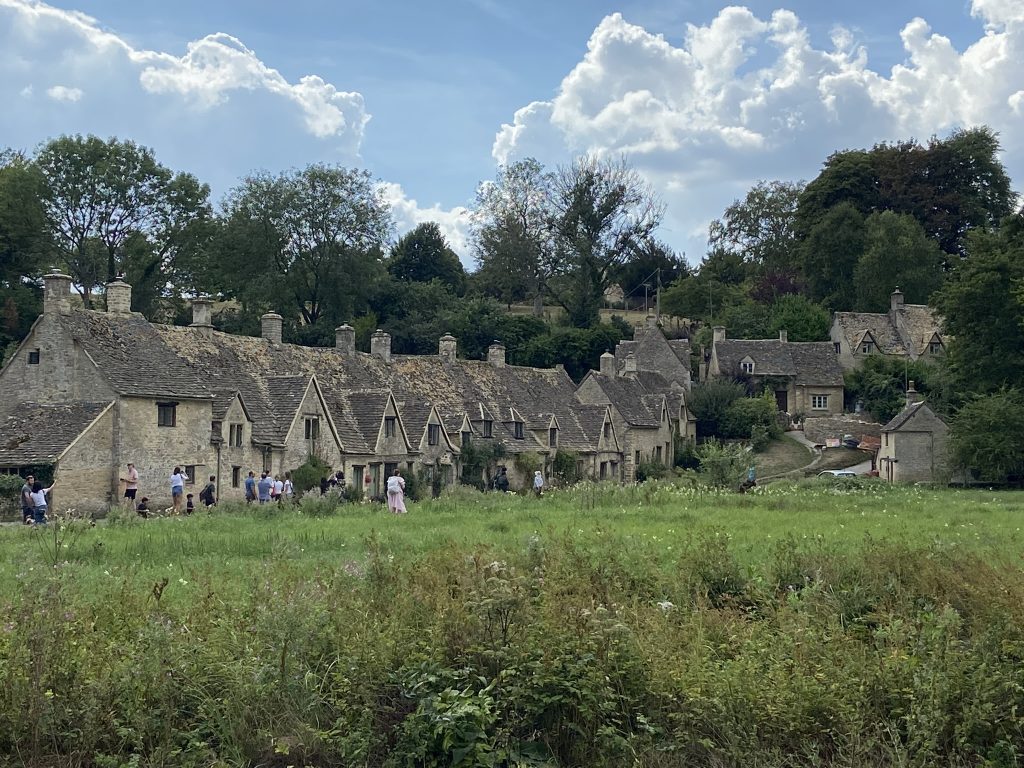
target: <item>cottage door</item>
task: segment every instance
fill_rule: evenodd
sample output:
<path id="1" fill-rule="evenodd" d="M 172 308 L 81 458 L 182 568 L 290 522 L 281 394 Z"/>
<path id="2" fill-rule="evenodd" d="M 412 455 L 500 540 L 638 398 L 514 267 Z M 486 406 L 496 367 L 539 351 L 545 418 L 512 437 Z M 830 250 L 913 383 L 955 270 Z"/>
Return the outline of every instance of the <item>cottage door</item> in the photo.
<path id="1" fill-rule="evenodd" d="M 778 411 L 787 412 L 789 411 L 788 404 L 788 390 L 776 390 L 775 395 Z"/>

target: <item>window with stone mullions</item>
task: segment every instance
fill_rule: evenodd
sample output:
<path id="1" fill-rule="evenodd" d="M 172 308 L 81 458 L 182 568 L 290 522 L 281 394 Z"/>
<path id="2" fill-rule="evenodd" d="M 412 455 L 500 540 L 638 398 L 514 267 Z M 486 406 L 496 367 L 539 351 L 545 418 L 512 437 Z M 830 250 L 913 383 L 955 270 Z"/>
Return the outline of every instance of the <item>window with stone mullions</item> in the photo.
<path id="1" fill-rule="evenodd" d="M 440 426 L 436 424 L 430 424 L 428 427 L 428 444 L 432 446 L 438 445 L 440 433 Z"/>
<path id="2" fill-rule="evenodd" d="M 384 419 L 385 425 L 385 437 L 395 437 L 397 433 L 397 418 L 393 416 L 389 416 Z"/>
<path id="3" fill-rule="evenodd" d="M 306 417 L 304 421 L 304 434 L 305 440 L 313 441 L 319 438 L 319 417 Z"/>
<path id="4" fill-rule="evenodd" d="M 229 424 L 229 446 L 240 447 L 242 446 L 243 436 L 243 424 Z"/>

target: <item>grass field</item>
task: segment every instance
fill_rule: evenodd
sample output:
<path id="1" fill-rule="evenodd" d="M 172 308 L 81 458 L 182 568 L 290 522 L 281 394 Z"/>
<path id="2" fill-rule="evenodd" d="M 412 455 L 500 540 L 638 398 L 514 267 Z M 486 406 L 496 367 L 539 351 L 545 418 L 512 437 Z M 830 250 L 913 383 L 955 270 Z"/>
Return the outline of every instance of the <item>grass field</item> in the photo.
<path id="1" fill-rule="evenodd" d="M 56 524 L 45 530 L 4 527 L 0 539 L 0 764 L 49 766 L 692 765 L 1017 765 L 1024 748 L 1024 536 L 1024 493 L 894 488 L 874 481 L 781 483 L 746 495 L 652 483 L 633 488 L 586 486 L 537 498 L 463 492 L 419 505 L 400 518 L 373 506 L 279 510 L 231 508 L 185 518 L 139 520 L 117 516 L 95 527 Z"/>

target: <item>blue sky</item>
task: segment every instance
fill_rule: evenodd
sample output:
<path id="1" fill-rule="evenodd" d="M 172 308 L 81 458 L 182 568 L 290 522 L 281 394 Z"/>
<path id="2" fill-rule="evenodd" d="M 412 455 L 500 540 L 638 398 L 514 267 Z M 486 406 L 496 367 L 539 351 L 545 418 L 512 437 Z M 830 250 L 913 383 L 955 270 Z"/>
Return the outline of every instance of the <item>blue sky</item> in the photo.
<path id="1" fill-rule="evenodd" d="M 703 254 L 706 223 L 760 178 L 811 179 L 830 150 L 916 136 L 944 135 L 956 127 L 986 122 L 1002 133 L 1005 163 L 1018 184 L 1024 157 L 1024 3 L 1019 0 L 910 0 L 903 2 L 751 2 L 735 7 L 709 2 L 483 0 L 340 2 L 241 2 L 69 0 L 49 5 L 23 0 L 0 0 L 0 97 L 10 108 L 0 112 L 0 144 L 29 149 L 60 133 L 90 132 L 134 139 L 153 147 L 162 163 L 198 174 L 219 196 L 251 169 L 279 170 L 320 160 L 363 166 L 387 184 L 400 231 L 424 220 L 437 220 L 468 263 L 471 259 L 466 208 L 479 182 L 493 177 L 497 163 L 532 155 L 553 166 L 581 152 L 627 155 L 667 203 L 663 238 L 695 262 Z"/>

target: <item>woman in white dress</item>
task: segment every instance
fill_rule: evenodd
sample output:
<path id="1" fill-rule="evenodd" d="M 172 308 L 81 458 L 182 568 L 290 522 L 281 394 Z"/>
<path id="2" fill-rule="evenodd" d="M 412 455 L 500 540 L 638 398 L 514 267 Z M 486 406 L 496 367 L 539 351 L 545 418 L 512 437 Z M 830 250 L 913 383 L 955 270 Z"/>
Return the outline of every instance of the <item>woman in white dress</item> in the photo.
<path id="1" fill-rule="evenodd" d="M 405 483 L 404 478 L 401 477 L 399 469 L 396 468 L 392 476 L 387 479 L 387 498 L 389 511 L 396 514 L 403 514 L 407 512 L 404 502 L 404 495 Z"/>

